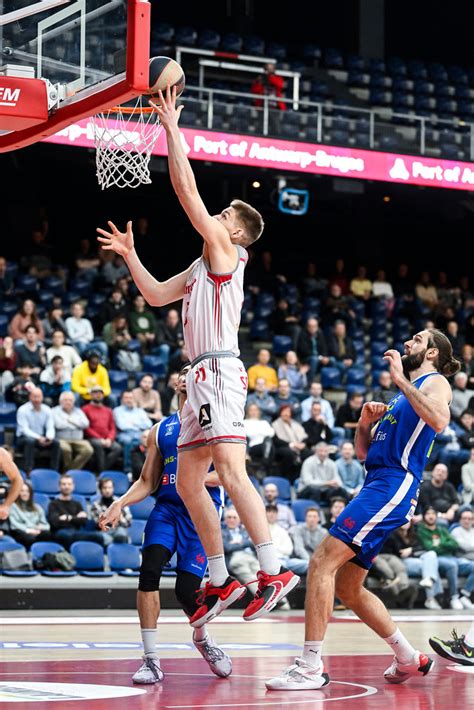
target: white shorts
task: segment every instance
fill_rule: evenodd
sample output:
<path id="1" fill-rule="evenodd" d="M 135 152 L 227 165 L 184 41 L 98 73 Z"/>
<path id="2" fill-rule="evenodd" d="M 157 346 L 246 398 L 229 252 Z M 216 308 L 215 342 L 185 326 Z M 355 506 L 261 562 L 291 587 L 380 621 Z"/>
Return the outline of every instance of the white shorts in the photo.
<path id="1" fill-rule="evenodd" d="M 247 373 L 241 360 L 236 357 L 214 357 L 210 356 L 198 361 L 189 371 L 187 377 L 187 400 L 182 410 L 180 434 L 178 440 L 178 450 L 189 449 L 224 442 L 246 444 L 247 441 L 244 428 L 244 412 L 247 393 Z"/>

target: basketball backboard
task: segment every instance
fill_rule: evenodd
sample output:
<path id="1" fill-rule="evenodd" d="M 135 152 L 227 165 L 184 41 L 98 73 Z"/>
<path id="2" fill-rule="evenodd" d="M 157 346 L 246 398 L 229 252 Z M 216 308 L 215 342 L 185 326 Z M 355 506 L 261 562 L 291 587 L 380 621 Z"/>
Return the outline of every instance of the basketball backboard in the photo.
<path id="1" fill-rule="evenodd" d="M 0 132 L 0 151 L 12 150 L 34 142 L 55 132 L 75 121 L 117 104 L 123 103 L 145 91 L 148 86 L 148 71 L 150 36 L 150 3 L 146 0 L 39 0 L 0 0 Z M 40 91 L 38 115 L 22 121 L 24 110 L 28 115 L 30 92 L 35 85 Z M 47 101 L 46 118 L 44 114 L 44 95 Z"/>

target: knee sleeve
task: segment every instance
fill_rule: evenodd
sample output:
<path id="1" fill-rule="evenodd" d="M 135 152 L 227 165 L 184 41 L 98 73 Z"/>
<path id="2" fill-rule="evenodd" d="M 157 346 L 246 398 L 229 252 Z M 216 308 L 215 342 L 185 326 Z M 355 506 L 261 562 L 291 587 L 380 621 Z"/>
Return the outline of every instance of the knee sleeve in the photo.
<path id="1" fill-rule="evenodd" d="M 157 544 L 153 544 L 143 548 L 138 588 L 140 591 L 147 592 L 157 591 L 159 588 L 162 570 L 171 557 L 170 551 L 164 546 Z"/>
<path id="2" fill-rule="evenodd" d="M 196 601 L 196 593 L 199 589 L 201 585 L 201 577 L 185 571 L 178 570 L 175 591 L 177 599 L 184 611 L 188 616 L 192 616 L 198 608 Z"/>

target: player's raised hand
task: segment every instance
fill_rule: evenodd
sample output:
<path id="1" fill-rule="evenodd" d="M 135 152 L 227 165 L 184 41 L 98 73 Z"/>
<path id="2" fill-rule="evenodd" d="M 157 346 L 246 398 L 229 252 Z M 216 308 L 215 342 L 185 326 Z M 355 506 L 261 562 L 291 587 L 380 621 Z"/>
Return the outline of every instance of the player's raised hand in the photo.
<path id="1" fill-rule="evenodd" d="M 386 404 L 378 402 L 371 401 L 364 404 L 362 408 L 360 419 L 360 423 L 364 425 L 369 425 L 376 422 L 384 415 L 388 408 Z"/>
<path id="2" fill-rule="evenodd" d="M 99 528 L 105 532 L 111 528 L 115 528 L 118 524 L 120 519 L 122 510 L 121 505 L 119 501 L 114 501 L 99 517 Z"/>
<path id="3" fill-rule="evenodd" d="M 126 232 L 120 232 L 113 222 L 107 221 L 111 231 L 109 232 L 100 228 L 96 230 L 103 237 L 96 237 L 101 244 L 103 250 L 111 250 L 124 257 L 128 255 L 134 248 L 134 241 L 132 229 L 132 222 L 128 220 L 127 225 Z"/>
<path id="4" fill-rule="evenodd" d="M 382 358 L 389 363 L 390 370 L 390 374 L 394 384 L 398 385 L 400 381 L 404 380 L 405 378 L 402 361 L 400 353 L 397 350 L 391 349 L 385 352 Z"/>
<path id="5" fill-rule="evenodd" d="M 167 130 L 177 126 L 183 107 L 183 104 L 176 108 L 176 87 L 171 88 L 169 84 L 164 95 L 160 89 L 158 92 L 158 100 L 156 103 L 150 99 L 149 103 L 155 110 L 158 114 L 162 125 Z"/>

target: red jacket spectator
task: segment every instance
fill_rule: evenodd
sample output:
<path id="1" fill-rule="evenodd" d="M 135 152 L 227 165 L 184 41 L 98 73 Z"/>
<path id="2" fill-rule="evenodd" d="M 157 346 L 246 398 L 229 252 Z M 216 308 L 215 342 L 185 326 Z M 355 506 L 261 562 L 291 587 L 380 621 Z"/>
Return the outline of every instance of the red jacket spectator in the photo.
<path id="1" fill-rule="evenodd" d="M 89 427 L 85 429 L 85 436 L 89 439 L 109 439 L 114 440 L 116 435 L 116 429 L 112 410 L 106 406 L 97 406 L 93 404 L 88 404 L 81 408 L 88 418 L 90 423 Z"/>
<path id="2" fill-rule="evenodd" d="M 266 75 L 258 76 L 254 81 L 251 87 L 251 92 L 255 94 L 264 95 L 268 95 L 277 97 L 283 97 L 284 80 L 282 77 L 275 74 L 275 64 L 265 64 Z M 279 110 L 284 111 L 286 110 L 286 104 L 282 101 L 277 101 L 275 102 L 269 101 L 269 108 L 275 108 L 275 103 Z M 258 107 L 262 107 L 265 103 L 261 100 L 256 100 L 254 104 Z"/>

